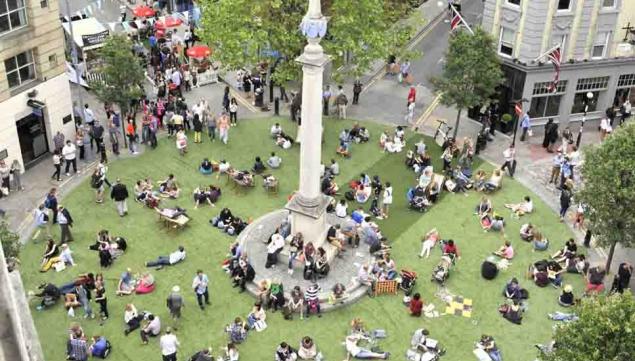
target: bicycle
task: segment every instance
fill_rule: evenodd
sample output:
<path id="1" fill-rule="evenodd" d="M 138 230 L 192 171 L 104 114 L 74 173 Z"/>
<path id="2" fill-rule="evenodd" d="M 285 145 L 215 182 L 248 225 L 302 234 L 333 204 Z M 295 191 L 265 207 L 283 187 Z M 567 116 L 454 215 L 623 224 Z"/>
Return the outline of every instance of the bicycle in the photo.
<path id="1" fill-rule="evenodd" d="M 439 124 L 435 132 L 433 139 L 438 143 L 437 141 L 437 137 L 438 137 L 440 133 L 442 136 L 442 140 L 441 144 L 445 143 L 448 139 L 448 134 L 452 131 L 453 127 L 448 126 L 446 122 L 443 120 L 436 120 Z"/>

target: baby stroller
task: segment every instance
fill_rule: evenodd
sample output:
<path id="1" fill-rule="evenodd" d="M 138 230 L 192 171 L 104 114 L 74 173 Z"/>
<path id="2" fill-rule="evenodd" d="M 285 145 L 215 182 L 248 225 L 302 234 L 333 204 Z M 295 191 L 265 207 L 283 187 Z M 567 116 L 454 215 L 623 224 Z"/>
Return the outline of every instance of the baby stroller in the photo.
<path id="1" fill-rule="evenodd" d="M 416 282 L 417 276 L 416 272 L 405 269 L 402 269 L 400 275 L 401 279 L 401 283 L 399 284 L 399 288 L 404 291 L 406 296 L 410 296 L 415 286 Z"/>
<path id="2" fill-rule="evenodd" d="M 442 285 L 443 285 L 448 278 L 449 278 L 450 270 L 453 264 L 453 257 L 445 253 L 441 258 L 440 263 L 433 269 L 431 281 L 435 281 Z"/>
<path id="3" fill-rule="evenodd" d="M 424 189 L 420 187 L 416 187 L 412 192 L 412 197 L 409 202 L 410 208 L 420 212 L 424 212 L 429 204 L 428 200 L 426 198 Z"/>

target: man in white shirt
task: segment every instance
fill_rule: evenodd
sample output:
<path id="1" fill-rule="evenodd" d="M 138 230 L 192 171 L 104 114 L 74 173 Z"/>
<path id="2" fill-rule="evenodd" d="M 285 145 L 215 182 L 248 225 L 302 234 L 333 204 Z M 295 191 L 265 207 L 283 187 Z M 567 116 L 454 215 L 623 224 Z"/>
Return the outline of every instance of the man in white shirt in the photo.
<path id="1" fill-rule="evenodd" d="M 163 361 L 177 361 L 177 350 L 180 344 L 176 336 L 172 332 L 171 328 L 167 326 L 165 335 L 161 336 L 160 341 L 160 345 Z"/>
<path id="2" fill-rule="evenodd" d="M 95 119 L 93 111 L 90 109 L 88 104 L 85 104 L 84 115 L 84 122 L 92 127 Z"/>
<path id="3" fill-rule="evenodd" d="M 279 123 L 275 123 L 271 128 L 270 131 L 270 135 L 273 137 L 271 138 L 276 138 L 282 133 L 282 129 Z"/>
<path id="4" fill-rule="evenodd" d="M 51 238 L 51 229 L 49 220 L 48 213 L 44 204 L 40 204 L 34 211 L 34 219 L 37 227 L 40 233 L 44 235 L 45 239 Z"/>
<path id="5" fill-rule="evenodd" d="M 149 336 L 154 337 L 158 336 L 161 331 L 161 323 L 159 317 L 152 314 L 148 315 L 148 322 L 146 326 L 141 329 L 140 333 L 143 344 L 147 344 L 149 340 L 148 339 Z"/>
<path id="6" fill-rule="evenodd" d="M 146 267 L 153 267 L 158 266 L 160 267 L 168 265 L 173 265 L 180 262 L 185 259 L 186 253 L 183 246 L 179 246 L 178 250 L 172 253 L 168 256 L 160 256 L 154 261 L 150 261 L 146 262 Z"/>
<path id="7" fill-rule="evenodd" d="M 513 173 L 514 175 L 516 165 L 515 156 L 515 149 L 514 144 L 510 144 L 510 146 L 506 149 L 503 152 L 504 159 L 505 161 L 500 170 L 504 171 L 506 167 L 508 171 L 511 178 L 513 178 Z"/>
<path id="8" fill-rule="evenodd" d="M 335 213 L 337 217 L 341 218 L 345 218 L 347 215 L 347 205 L 345 200 L 343 199 L 341 199 L 338 203 L 335 208 Z"/>
<path id="9" fill-rule="evenodd" d="M 270 157 L 267 161 L 268 166 L 272 168 L 272 169 L 276 169 L 280 167 L 282 160 L 280 157 L 275 154 L 275 152 L 272 152 Z"/>
<path id="10" fill-rule="evenodd" d="M 66 145 L 62 149 L 62 154 L 66 163 L 65 172 L 67 176 L 70 176 L 69 169 L 72 163 L 73 170 L 75 173 L 79 173 L 76 167 L 76 147 L 70 140 L 66 140 Z"/>
<path id="11" fill-rule="evenodd" d="M 266 268 L 274 267 L 277 262 L 278 255 L 282 250 L 285 244 L 284 238 L 281 234 L 277 232 L 271 236 L 271 242 L 267 246 L 267 257 L 265 267 Z"/>
<path id="12" fill-rule="evenodd" d="M 350 360 L 351 356 L 358 359 L 388 359 L 390 354 L 386 352 L 379 353 L 373 352 L 370 350 L 362 348 L 356 344 L 362 339 L 366 339 L 366 337 L 359 333 L 354 333 L 346 337 L 345 343 L 347 352 L 347 360 Z"/>
<path id="13" fill-rule="evenodd" d="M 180 71 L 176 70 L 175 69 L 172 73 L 170 78 L 177 88 L 180 87 L 182 78 Z"/>

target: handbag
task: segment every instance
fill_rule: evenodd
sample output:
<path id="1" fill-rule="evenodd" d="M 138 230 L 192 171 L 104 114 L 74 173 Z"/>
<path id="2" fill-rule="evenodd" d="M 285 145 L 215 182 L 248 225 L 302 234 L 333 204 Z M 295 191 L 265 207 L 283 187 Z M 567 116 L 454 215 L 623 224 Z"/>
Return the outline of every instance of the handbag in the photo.
<path id="1" fill-rule="evenodd" d="M 533 131 L 534 130 L 530 129 L 528 131 L 528 136 L 531 137 L 533 136 Z"/>
<path id="2" fill-rule="evenodd" d="M 403 82 L 403 76 L 401 72 L 399 72 L 398 77 L 398 82 L 401 83 Z"/>
<path id="3" fill-rule="evenodd" d="M 265 330 L 267 327 L 267 325 L 265 321 L 263 320 L 259 320 L 254 323 L 254 328 L 255 328 L 257 332 L 261 332 Z"/>

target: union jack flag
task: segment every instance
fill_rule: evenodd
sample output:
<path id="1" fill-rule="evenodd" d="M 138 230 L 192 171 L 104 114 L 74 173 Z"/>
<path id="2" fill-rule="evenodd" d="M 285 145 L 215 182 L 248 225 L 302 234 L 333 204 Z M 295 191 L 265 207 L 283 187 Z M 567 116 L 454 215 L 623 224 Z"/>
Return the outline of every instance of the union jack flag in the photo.
<path id="1" fill-rule="evenodd" d="M 546 53 L 547 58 L 551 61 L 555 69 L 555 73 L 553 82 L 550 85 L 548 89 L 549 91 L 554 92 L 556 91 L 559 80 L 562 57 L 561 45 L 559 45 L 553 49 L 547 55 Z"/>

